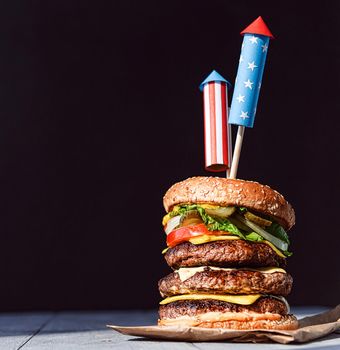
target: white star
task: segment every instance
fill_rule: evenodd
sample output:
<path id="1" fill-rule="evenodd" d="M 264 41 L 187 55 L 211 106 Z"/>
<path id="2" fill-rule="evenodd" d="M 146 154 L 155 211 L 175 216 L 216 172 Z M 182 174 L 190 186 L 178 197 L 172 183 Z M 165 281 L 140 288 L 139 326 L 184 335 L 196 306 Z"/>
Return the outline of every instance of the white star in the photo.
<path id="1" fill-rule="evenodd" d="M 248 67 L 247 68 L 252 70 L 253 72 L 255 68 L 259 66 L 255 65 L 255 64 L 254 60 L 253 62 L 249 63 L 251 62 L 248 62 Z"/>
<path id="2" fill-rule="evenodd" d="M 245 102 L 245 96 L 240 94 L 239 95 L 236 99 L 237 99 L 239 103 L 244 102 Z"/>
<path id="3" fill-rule="evenodd" d="M 244 61 L 243 56 L 241 54 L 239 61 L 240 63 Z"/>
<path id="4" fill-rule="evenodd" d="M 268 45 L 265 44 L 261 46 L 262 48 L 262 52 L 266 52 L 268 48 Z"/>
<path id="5" fill-rule="evenodd" d="M 258 40 L 257 42 L 258 38 L 257 37 L 253 36 L 250 38 L 249 39 L 253 45 L 254 43 L 258 44 Z"/>
<path id="6" fill-rule="evenodd" d="M 242 49 L 243 49 L 245 44 L 244 43 L 243 41 L 241 48 Z"/>
<path id="7" fill-rule="evenodd" d="M 262 88 L 261 87 L 261 81 L 258 85 L 258 89 Z"/>
<path id="8" fill-rule="evenodd" d="M 244 82 L 245 86 L 245 88 L 253 89 L 252 88 L 253 81 L 252 83 L 248 78 L 248 80 Z"/>
<path id="9" fill-rule="evenodd" d="M 240 119 L 241 118 L 244 120 L 248 118 L 249 118 L 248 113 L 248 111 L 246 112 L 241 111 Z"/>

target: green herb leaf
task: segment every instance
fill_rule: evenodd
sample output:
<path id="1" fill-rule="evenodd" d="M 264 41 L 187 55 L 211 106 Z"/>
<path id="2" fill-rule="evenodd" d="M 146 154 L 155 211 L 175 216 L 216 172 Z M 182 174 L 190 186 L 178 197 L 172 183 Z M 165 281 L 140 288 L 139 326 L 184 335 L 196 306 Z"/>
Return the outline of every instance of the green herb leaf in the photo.
<path id="1" fill-rule="evenodd" d="M 266 231 L 271 234 L 275 236 L 285 242 L 289 244 L 290 244 L 290 242 L 288 236 L 286 232 L 278 223 L 274 222 L 268 227 L 266 227 Z"/>

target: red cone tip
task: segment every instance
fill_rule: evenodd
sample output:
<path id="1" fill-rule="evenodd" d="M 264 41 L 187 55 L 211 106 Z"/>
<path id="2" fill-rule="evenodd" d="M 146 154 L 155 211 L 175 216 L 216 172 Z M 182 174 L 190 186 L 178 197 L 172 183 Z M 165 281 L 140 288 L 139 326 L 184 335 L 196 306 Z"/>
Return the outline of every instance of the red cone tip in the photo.
<path id="1" fill-rule="evenodd" d="M 267 36 L 273 39 L 274 39 L 274 37 L 263 20 L 261 16 L 260 16 L 254 21 L 239 34 L 257 34 Z"/>

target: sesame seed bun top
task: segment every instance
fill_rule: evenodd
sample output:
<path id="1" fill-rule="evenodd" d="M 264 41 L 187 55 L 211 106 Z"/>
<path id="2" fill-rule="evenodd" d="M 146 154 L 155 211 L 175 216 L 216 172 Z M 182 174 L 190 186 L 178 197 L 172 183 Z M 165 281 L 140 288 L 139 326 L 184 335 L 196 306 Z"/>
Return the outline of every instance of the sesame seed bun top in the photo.
<path id="1" fill-rule="evenodd" d="M 206 177 L 201 176 L 197 177 L 192 177 L 173 185 L 166 193 L 163 199 L 164 208 L 169 213 L 175 205 L 191 203 L 202 203 L 223 206 L 237 206 L 244 207 L 269 216 L 275 220 L 288 231 L 295 223 L 295 214 L 292 207 L 281 194 L 267 186 L 256 182 L 237 179 L 232 179 L 216 177 Z"/>

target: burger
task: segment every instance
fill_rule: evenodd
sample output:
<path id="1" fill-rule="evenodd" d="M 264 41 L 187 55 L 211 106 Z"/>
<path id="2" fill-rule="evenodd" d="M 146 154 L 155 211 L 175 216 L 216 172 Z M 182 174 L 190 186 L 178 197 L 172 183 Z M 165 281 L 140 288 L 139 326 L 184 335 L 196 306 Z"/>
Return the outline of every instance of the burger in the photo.
<path id="1" fill-rule="evenodd" d="M 295 215 L 292 207 L 281 194 L 267 186 L 251 181 L 213 177 L 193 177 L 175 184 L 166 192 L 163 201 L 166 212 L 162 222 L 165 230 L 167 247 L 163 252 L 167 263 L 174 271 L 160 280 L 158 284 L 160 293 L 163 299 L 160 303 L 158 324 L 162 326 L 176 325 L 193 327 L 222 328 L 238 330 L 255 329 L 288 330 L 297 329 L 298 323 L 294 315 L 290 314 L 289 306 L 285 298 L 291 291 L 293 281 L 291 275 L 285 270 L 287 257 L 291 255 L 287 231 L 295 224 Z"/>

